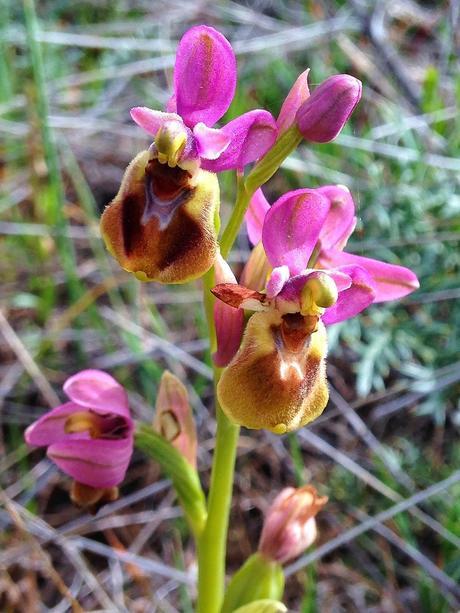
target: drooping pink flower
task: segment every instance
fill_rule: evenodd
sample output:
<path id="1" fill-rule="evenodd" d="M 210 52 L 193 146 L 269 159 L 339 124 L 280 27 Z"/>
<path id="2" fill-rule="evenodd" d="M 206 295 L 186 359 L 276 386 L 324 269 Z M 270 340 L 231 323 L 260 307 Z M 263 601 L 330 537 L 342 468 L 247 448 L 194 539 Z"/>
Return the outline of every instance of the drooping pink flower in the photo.
<path id="1" fill-rule="evenodd" d="M 321 83 L 298 109 L 295 118 L 298 128 L 306 140 L 318 143 L 325 143 L 335 139 L 342 129 L 361 98 L 362 88 L 361 82 L 354 77 L 346 74 L 333 75 Z"/>
<path id="2" fill-rule="evenodd" d="M 136 107 L 131 110 L 131 116 L 136 123 L 154 137 L 160 161 L 162 156 L 176 158 L 172 161 L 187 170 L 200 166 L 213 172 L 239 168 L 259 158 L 271 147 L 277 136 L 276 122 L 269 112 L 262 110 L 249 111 L 220 128 L 211 127 L 227 112 L 235 92 L 237 72 L 235 55 L 229 42 L 224 36 L 212 27 L 201 25 L 190 28 L 183 36 L 178 46 L 174 74 L 174 93 L 167 106 L 167 112 L 156 111 L 145 107 Z M 168 143 L 172 142 L 170 134 L 174 133 L 177 145 L 174 149 L 162 150 L 161 136 L 164 131 L 169 131 Z"/>
<path id="3" fill-rule="evenodd" d="M 258 549 L 261 554 L 267 558 L 282 564 L 291 560 L 299 555 L 315 541 L 317 534 L 315 516 L 327 502 L 327 497 L 320 497 L 314 487 L 308 485 L 297 489 L 290 487 L 284 489 L 275 499 L 269 509 L 265 519 Z"/>
<path id="4" fill-rule="evenodd" d="M 48 412 L 26 429 L 25 441 L 30 445 L 47 447 L 47 455 L 67 474 L 79 484 L 98 489 L 112 488 L 123 481 L 133 450 L 133 423 L 130 413 L 126 391 L 114 378 L 107 373 L 99 370 L 88 369 L 80 372 L 67 379 L 63 388 L 70 401 Z"/>

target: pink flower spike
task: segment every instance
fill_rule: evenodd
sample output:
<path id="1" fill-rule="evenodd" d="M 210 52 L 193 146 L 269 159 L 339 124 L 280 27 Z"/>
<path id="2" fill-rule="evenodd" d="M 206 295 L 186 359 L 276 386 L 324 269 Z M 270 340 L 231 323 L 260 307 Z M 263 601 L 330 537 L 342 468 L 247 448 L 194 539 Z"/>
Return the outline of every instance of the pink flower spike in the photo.
<path id="1" fill-rule="evenodd" d="M 80 483 L 95 488 L 110 488 L 120 483 L 124 478 L 133 449 L 133 422 L 130 414 L 126 392 L 122 386 L 107 373 L 89 368 L 71 377 L 64 383 L 64 391 L 72 400 L 48 412 L 26 429 L 25 436 L 26 442 L 31 445 L 48 447 L 48 455 L 61 469 Z"/>
<path id="2" fill-rule="evenodd" d="M 214 160 L 220 156 L 227 148 L 231 140 L 231 138 L 220 129 L 209 128 L 203 123 L 197 123 L 193 129 L 193 134 L 196 140 L 197 150 L 199 156 L 204 159 Z"/>
<path id="3" fill-rule="evenodd" d="M 290 277 L 289 268 L 285 265 L 278 267 L 274 268 L 267 282 L 266 287 L 266 294 L 268 299 L 271 299 L 275 297 L 279 294 Z"/>
<path id="4" fill-rule="evenodd" d="M 201 121 L 210 127 L 221 118 L 229 107 L 235 92 L 237 72 L 235 55 L 230 44 L 226 38 L 212 27 L 201 25 L 189 29 L 183 36 L 178 47 L 174 72 L 174 78 L 176 105 L 177 112 L 188 126 L 192 127 Z"/>
<path id="5" fill-rule="evenodd" d="M 216 365 L 220 367 L 226 366 L 231 360 L 238 350 L 240 345 L 244 327 L 244 315 L 243 310 L 229 305 L 217 298 L 214 305 L 214 318 L 217 340 L 217 350 L 213 355 L 213 359 Z M 215 262 L 215 278 L 216 284 L 227 283 L 236 285 L 236 279 L 227 262 L 219 254 Z"/>
<path id="6" fill-rule="evenodd" d="M 310 94 L 308 84 L 308 76 L 311 69 L 307 69 L 298 77 L 286 98 L 284 101 L 277 120 L 279 134 L 283 133 L 294 123 L 296 114 L 301 105 L 309 98 Z"/>
<path id="7" fill-rule="evenodd" d="M 245 215 L 246 226 L 250 242 L 255 245 L 262 240 L 262 230 L 265 217 L 266 214 L 271 207 L 265 197 L 261 188 L 258 188 L 252 197 L 249 206 Z"/>
<path id="8" fill-rule="evenodd" d="M 355 205 L 350 192 L 345 186 L 337 185 L 327 185 L 316 189 L 316 191 L 327 198 L 330 202 L 330 209 L 327 217 L 320 234 L 321 248 L 326 249 L 334 248 L 341 249 L 344 247 L 356 224 Z"/>
<path id="9" fill-rule="evenodd" d="M 351 278 L 352 282 L 350 287 L 339 292 L 337 303 L 327 309 L 322 317 L 323 324 L 329 325 L 340 322 L 355 316 L 363 310 L 373 302 L 375 297 L 375 286 L 371 277 L 365 269 L 358 266 L 343 266 L 338 269 L 338 272 L 345 273 Z"/>
<path id="10" fill-rule="evenodd" d="M 182 123 L 181 117 L 175 113 L 167 113 L 159 111 L 156 111 L 146 107 L 135 107 L 131 109 L 130 114 L 134 122 L 148 133 L 155 136 L 160 128 L 168 121 L 178 121 Z"/>
<path id="11" fill-rule="evenodd" d="M 292 275 L 296 275 L 305 269 L 319 237 L 330 207 L 329 200 L 312 189 L 302 189 L 286 193 L 274 203 L 266 215 L 263 227 L 262 238 L 265 251 L 270 262 L 273 267 L 287 265 Z"/>
<path id="12" fill-rule="evenodd" d="M 416 275 L 408 268 L 379 261 L 374 259 L 329 249 L 321 252 L 319 264 L 323 267 L 328 268 L 342 267 L 345 265 L 353 265 L 365 269 L 372 279 L 375 290 L 374 302 L 377 303 L 401 298 L 411 293 L 419 288 L 419 282 Z"/>
<path id="13" fill-rule="evenodd" d="M 297 126 L 306 140 L 319 143 L 331 142 L 340 132 L 356 106 L 360 100 L 362 88 L 361 82 L 356 78 L 346 74 L 342 74 L 330 77 L 317 87 L 305 103 L 301 105 L 296 115 Z"/>
<path id="14" fill-rule="evenodd" d="M 230 138 L 230 144 L 217 160 L 203 160 L 202 167 L 212 172 L 219 172 L 231 169 L 240 169 L 264 155 L 277 139 L 277 129 L 275 120 L 269 112 L 256 109 L 243 114 L 222 127 L 221 131 Z"/>

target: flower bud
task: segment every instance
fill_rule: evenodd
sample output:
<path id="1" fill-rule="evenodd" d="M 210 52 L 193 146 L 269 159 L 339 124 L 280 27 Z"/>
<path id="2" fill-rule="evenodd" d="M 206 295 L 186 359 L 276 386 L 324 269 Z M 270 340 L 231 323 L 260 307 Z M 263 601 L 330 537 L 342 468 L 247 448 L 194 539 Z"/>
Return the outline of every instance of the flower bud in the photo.
<path id="1" fill-rule="evenodd" d="M 299 428 L 319 416 L 327 404 L 328 396 L 325 368 L 325 360 L 327 349 L 326 330 L 317 317 L 304 317 L 298 313 L 283 315 L 275 309 L 253 314 L 248 322 L 240 349 L 222 374 L 217 389 L 218 399 L 229 420 L 248 428 L 267 429 L 279 434 Z"/>
<path id="2" fill-rule="evenodd" d="M 257 552 L 250 556 L 233 576 L 228 584 L 226 591 L 224 601 L 219 613 L 233 613 L 241 607 L 250 607 L 254 602 L 267 599 L 277 601 L 282 597 L 284 589 L 284 574 L 281 565 L 277 562 L 266 557 Z M 276 611 L 280 609 L 249 608 L 249 611 Z"/>
<path id="3" fill-rule="evenodd" d="M 306 101 L 300 107 L 296 115 L 297 126 L 305 139 L 313 142 L 324 143 L 331 141 L 338 135 L 359 101 L 361 96 L 362 84 L 358 79 L 346 74 L 342 74 L 330 77 L 317 87 Z"/>
<path id="4" fill-rule="evenodd" d="M 140 281 L 156 281 L 162 283 L 183 283 L 201 276 L 212 266 L 217 248 L 215 220 L 219 205 L 219 187 L 216 175 L 199 169 L 193 175 L 186 169 L 159 162 L 158 152 L 143 151 L 135 157 L 126 170 L 119 192 L 104 212 L 101 219 L 101 232 L 109 251 L 126 271 L 133 273 Z M 176 134 L 168 148 L 160 138 L 160 147 L 166 146 L 165 154 L 174 157 L 180 154 L 180 134 Z"/>
<path id="5" fill-rule="evenodd" d="M 258 549 L 261 555 L 268 559 L 282 564 L 298 556 L 315 541 L 317 534 L 316 525 L 314 517 L 327 501 L 327 497 L 320 497 L 314 487 L 307 485 L 300 488 L 285 488 L 275 499 L 268 511 L 263 528 Z"/>
<path id="6" fill-rule="evenodd" d="M 153 424 L 154 430 L 160 434 L 167 440 L 184 456 L 191 466 L 196 467 L 197 435 L 192 410 L 189 403 L 187 390 L 180 380 L 169 371 L 165 371 L 161 379 L 156 402 L 156 411 Z"/>

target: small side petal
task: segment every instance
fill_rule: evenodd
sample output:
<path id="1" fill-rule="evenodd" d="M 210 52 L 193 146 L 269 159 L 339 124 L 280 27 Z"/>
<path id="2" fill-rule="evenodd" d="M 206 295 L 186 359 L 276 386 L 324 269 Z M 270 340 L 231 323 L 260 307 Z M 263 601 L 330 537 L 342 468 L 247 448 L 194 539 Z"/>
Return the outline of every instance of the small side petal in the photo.
<path id="1" fill-rule="evenodd" d="M 279 135 L 286 131 L 294 122 L 297 111 L 303 103 L 307 100 L 310 95 L 308 84 L 308 77 L 310 70 L 309 68 L 298 77 L 286 98 L 284 101 L 277 120 Z"/>
<path id="2" fill-rule="evenodd" d="M 329 200 L 312 189 L 302 189 L 287 193 L 275 202 L 266 215 L 262 235 L 263 244 L 268 258 L 273 267 L 287 265 L 292 275 L 302 272 L 306 267 L 318 239 L 329 210 Z"/>
<path id="3" fill-rule="evenodd" d="M 363 268 L 368 272 L 372 279 L 375 289 L 375 294 L 374 303 L 382 302 L 401 298 L 411 293 L 419 288 L 419 282 L 416 275 L 409 269 L 401 266 L 387 263 L 370 258 L 333 250 L 325 250 L 320 257 L 320 265 L 327 268 L 345 265 L 355 265 Z"/>
<path id="4" fill-rule="evenodd" d="M 130 419 L 130 414 L 128 400 L 125 389 L 110 375 L 103 371 L 92 369 L 88 369 L 80 372 L 67 379 L 63 387 L 64 391 L 73 402 L 81 406 L 89 408 L 102 413 L 113 413 Z"/>
<path id="5" fill-rule="evenodd" d="M 198 155 L 203 158 L 211 160 L 216 160 L 228 146 L 231 140 L 229 136 L 224 133 L 222 129 L 216 129 L 207 127 L 204 123 L 199 123 L 192 129 L 196 140 Z"/>
<path id="6" fill-rule="evenodd" d="M 78 411 L 81 411 L 81 407 L 73 402 L 68 402 L 46 413 L 27 428 L 24 435 L 27 444 L 34 446 L 47 446 L 59 441 L 68 436 L 65 431 L 65 425 L 69 416 Z"/>
<path id="7" fill-rule="evenodd" d="M 262 231 L 264 219 L 266 214 L 271 207 L 265 197 L 261 188 L 258 188 L 252 197 L 245 216 L 246 225 L 249 239 L 254 246 L 262 240 Z"/>
<path id="8" fill-rule="evenodd" d="M 320 239 L 322 248 L 327 249 L 333 248 L 340 249 L 345 245 L 356 224 L 356 220 L 355 213 L 356 207 L 350 192 L 345 186 L 339 185 L 327 185 L 316 189 L 316 191 L 327 198 L 330 202 L 330 207 L 329 212 L 320 234 Z"/>
<path id="9" fill-rule="evenodd" d="M 232 169 L 240 169 L 264 155 L 277 139 L 277 129 L 275 120 L 269 112 L 262 110 L 253 110 L 242 115 L 222 127 L 221 131 L 230 138 L 230 144 L 217 160 L 204 160 L 201 167 L 212 172 L 219 172 Z"/>
<path id="10" fill-rule="evenodd" d="M 174 80 L 177 111 L 190 128 L 201 121 L 210 127 L 221 118 L 229 107 L 235 93 L 237 71 L 235 54 L 228 40 L 214 28 L 203 25 L 190 28 L 183 36 L 178 47 L 174 72 Z"/>
<path id="11" fill-rule="evenodd" d="M 123 481 L 133 450 L 133 437 L 129 436 L 120 440 L 88 439 L 69 440 L 53 444 L 48 448 L 47 455 L 67 474 L 79 482 L 95 488 L 103 488 L 116 486 Z"/>
<path id="12" fill-rule="evenodd" d="M 254 291 L 236 283 L 220 283 L 210 290 L 216 298 L 228 305 L 238 309 L 249 309 L 257 311 L 262 310 L 267 310 L 266 301 L 266 296 L 258 291 Z"/>
<path id="13" fill-rule="evenodd" d="M 244 312 L 240 309 L 229 305 L 218 299 L 214 304 L 214 318 L 217 340 L 217 350 L 213 355 L 213 359 L 216 365 L 220 367 L 226 366 L 237 352 L 240 345 L 244 327 Z M 223 283 L 236 284 L 236 279 L 229 265 L 219 254 L 215 262 L 215 279 L 218 284 Z"/>
<path id="14" fill-rule="evenodd" d="M 155 136 L 160 128 L 168 121 L 178 121 L 182 123 L 182 120 L 180 116 L 174 113 L 167 113 L 150 109 L 146 107 L 133 107 L 130 112 L 133 121 L 148 133 Z"/>
<path id="15" fill-rule="evenodd" d="M 363 310 L 373 302 L 375 297 L 375 286 L 371 277 L 365 269 L 358 266 L 341 266 L 339 271 L 346 274 L 352 279 L 352 283 L 350 287 L 340 292 L 336 303 L 327 309 L 322 317 L 323 324 L 331 324 L 340 322 L 355 316 Z"/>
<path id="16" fill-rule="evenodd" d="M 266 289 L 266 294 L 268 299 L 272 299 L 279 294 L 290 277 L 289 268 L 285 265 L 273 269 L 273 270 L 267 282 Z"/>

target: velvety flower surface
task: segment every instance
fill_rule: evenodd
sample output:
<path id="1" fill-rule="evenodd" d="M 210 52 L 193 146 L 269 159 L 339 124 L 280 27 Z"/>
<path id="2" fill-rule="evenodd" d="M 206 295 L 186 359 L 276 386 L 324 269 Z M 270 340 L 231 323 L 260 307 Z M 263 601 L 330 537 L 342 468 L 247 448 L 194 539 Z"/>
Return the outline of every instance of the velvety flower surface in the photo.
<path id="1" fill-rule="evenodd" d="M 183 283 L 201 276 L 212 266 L 217 250 L 217 232 L 215 219 L 219 208 L 219 187 L 216 175 L 202 170 L 197 171 L 193 179 L 187 170 L 161 163 L 148 151 L 143 151 L 131 162 L 126 171 L 118 194 L 104 212 L 101 219 L 101 232 L 109 251 L 126 271 L 133 272 L 140 281 L 156 281 L 162 283 Z"/>
<path id="2" fill-rule="evenodd" d="M 133 426 L 125 390 L 117 381 L 106 372 L 91 369 L 84 370 L 69 378 L 64 385 L 64 390 L 70 400 L 62 405 L 48 412 L 26 429 L 25 436 L 26 442 L 30 445 L 47 447 L 47 455 L 66 473 L 78 483 L 93 488 L 110 488 L 119 484 L 124 478 L 133 450 Z"/>

